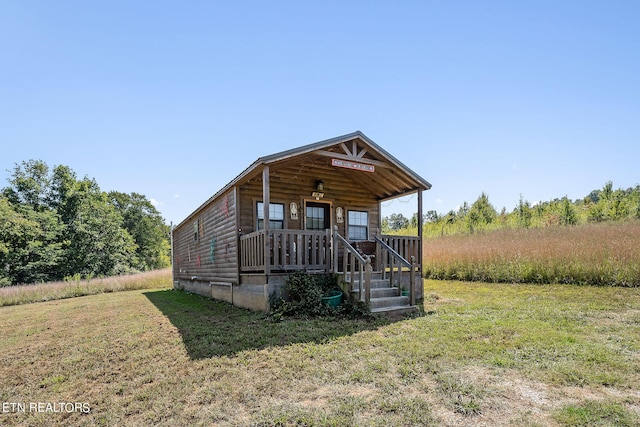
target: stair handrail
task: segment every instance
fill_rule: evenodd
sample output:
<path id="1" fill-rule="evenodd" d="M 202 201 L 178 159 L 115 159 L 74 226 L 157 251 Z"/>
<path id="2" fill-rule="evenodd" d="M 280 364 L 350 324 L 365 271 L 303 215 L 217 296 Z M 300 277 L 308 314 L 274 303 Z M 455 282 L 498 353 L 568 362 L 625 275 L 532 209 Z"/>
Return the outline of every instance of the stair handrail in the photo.
<path id="1" fill-rule="evenodd" d="M 415 257 L 411 256 L 410 261 L 407 260 L 378 236 L 374 236 L 374 239 L 380 244 L 381 248 L 387 251 L 392 257 L 394 261 L 396 261 L 401 264 L 398 268 L 398 276 L 396 282 L 400 290 L 401 288 L 402 270 L 402 266 L 405 266 L 409 268 L 409 293 L 410 305 L 415 305 L 415 269 L 416 271 Z M 394 272 L 394 266 L 395 262 L 392 261 L 389 267 L 390 271 L 390 282 L 393 286 Z M 381 260 L 383 277 L 386 273 L 383 260 Z"/>
<path id="2" fill-rule="evenodd" d="M 334 265 L 337 272 L 338 266 L 338 251 L 340 242 L 345 249 L 343 253 L 343 265 L 342 280 L 347 286 L 346 292 L 351 298 L 356 271 L 356 264 L 357 264 L 359 276 L 358 299 L 362 301 L 364 286 L 364 301 L 368 306 L 370 302 L 371 288 L 371 277 L 372 269 L 370 256 L 360 254 L 358 250 L 340 234 L 337 225 L 334 228 Z M 348 256 L 352 256 L 356 262 L 351 263 L 351 273 L 348 282 L 347 279 Z"/>

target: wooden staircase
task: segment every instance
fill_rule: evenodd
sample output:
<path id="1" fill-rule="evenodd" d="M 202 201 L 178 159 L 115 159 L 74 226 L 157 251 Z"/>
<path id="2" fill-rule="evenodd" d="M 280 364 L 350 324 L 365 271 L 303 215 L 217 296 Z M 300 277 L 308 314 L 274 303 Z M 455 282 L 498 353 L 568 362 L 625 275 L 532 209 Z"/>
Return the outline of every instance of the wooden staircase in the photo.
<path id="1" fill-rule="evenodd" d="M 335 226 L 333 236 L 333 264 L 342 279 L 342 289 L 353 300 L 366 301 L 372 313 L 392 315 L 400 315 L 416 311 L 415 300 L 416 272 L 420 272 L 415 263 L 415 255 L 410 255 L 410 262 L 382 239 L 374 235 L 374 240 L 379 249 L 375 254 L 366 254 L 357 246 L 355 247 L 339 234 L 337 225 Z M 376 257 L 380 272 L 373 272 L 372 257 Z M 405 286 L 410 296 L 402 296 L 400 286 Z M 340 264 L 340 255 L 343 259 Z M 342 271 L 337 270 L 338 266 Z"/>
<path id="2" fill-rule="evenodd" d="M 389 278 L 385 279 L 382 278 L 382 273 L 378 272 L 373 272 L 371 278 L 370 310 L 373 313 L 389 315 L 402 315 L 412 313 L 417 311 L 419 307 L 410 305 L 410 300 L 409 296 L 401 296 L 401 290 L 396 286 L 392 286 Z M 352 299 L 357 300 L 360 293 L 360 282 L 356 274 L 354 278 L 353 288 L 351 292 Z"/>

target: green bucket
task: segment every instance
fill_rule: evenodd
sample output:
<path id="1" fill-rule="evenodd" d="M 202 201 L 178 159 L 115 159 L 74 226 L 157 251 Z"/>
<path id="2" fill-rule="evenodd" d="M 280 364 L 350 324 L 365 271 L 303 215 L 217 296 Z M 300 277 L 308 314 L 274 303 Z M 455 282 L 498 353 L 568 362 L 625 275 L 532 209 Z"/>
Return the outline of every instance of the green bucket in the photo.
<path id="1" fill-rule="evenodd" d="M 337 307 L 342 301 L 342 292 L 338 290 L 331 290 L 333 291 L 329 291 L 326 295 L 321 298 L 323 303 L 331 307 Z"/>

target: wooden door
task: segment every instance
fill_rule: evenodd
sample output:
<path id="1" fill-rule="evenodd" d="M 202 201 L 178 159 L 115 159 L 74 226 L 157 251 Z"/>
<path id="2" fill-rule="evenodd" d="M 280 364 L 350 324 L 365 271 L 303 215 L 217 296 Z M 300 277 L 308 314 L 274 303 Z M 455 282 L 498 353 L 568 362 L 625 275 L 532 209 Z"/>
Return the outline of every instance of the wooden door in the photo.
<path id="1" fill-rule="evenodd" d="M 313 202 L 306 202 L 305 211 L 305 230 L 325 230 L 331 228 L 331 211 L 329 203 Z"/>

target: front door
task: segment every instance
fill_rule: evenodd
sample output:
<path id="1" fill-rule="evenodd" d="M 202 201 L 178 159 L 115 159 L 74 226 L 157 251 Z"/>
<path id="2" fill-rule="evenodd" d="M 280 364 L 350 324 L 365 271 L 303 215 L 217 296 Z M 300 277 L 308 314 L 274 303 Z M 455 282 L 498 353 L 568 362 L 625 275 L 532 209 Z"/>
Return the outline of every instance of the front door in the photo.
<path id="1" fill-rule="evenodd" d="M 330 216 L 331 212 L 329 203 L 312 202 L 306 202 L 305 220 L 306 222 L 306 230 L 325 230 L 331 228 L 331 218 Z"/>

